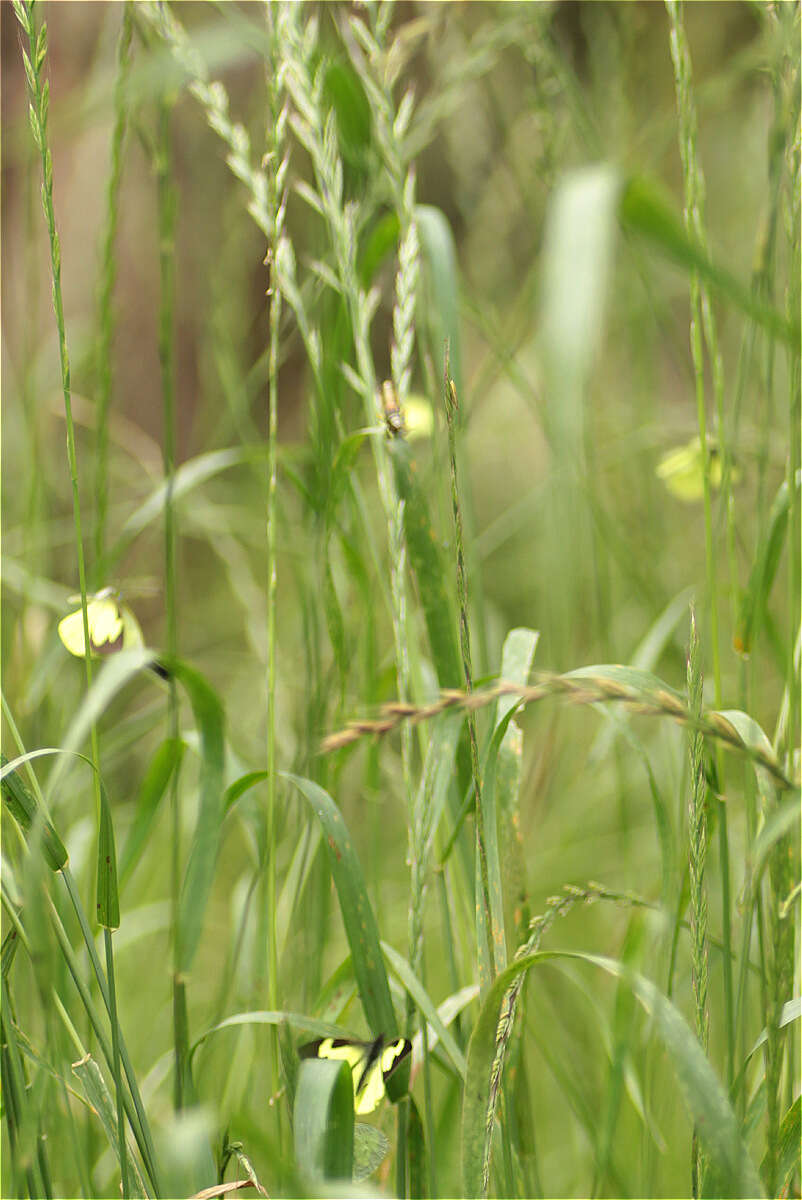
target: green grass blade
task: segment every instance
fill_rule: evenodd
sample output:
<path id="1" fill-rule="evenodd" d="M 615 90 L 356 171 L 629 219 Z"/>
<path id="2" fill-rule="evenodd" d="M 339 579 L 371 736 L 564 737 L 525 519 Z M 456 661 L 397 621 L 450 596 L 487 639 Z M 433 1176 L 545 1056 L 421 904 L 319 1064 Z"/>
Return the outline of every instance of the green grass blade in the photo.
<path id="1" fill-rule="evenodd" d="M 318 1059 L 310 1059 L 302 1062 L 299 1071 L 294 1110 L 294 1142 L 297 1167 L 314 1178 L 351 1180 L 353 1168 L 354 1136 L 354 1095 L 351 1069 L 348 1062 Z"/>
<path id="2" fill-rule="evenodd" d="M 778 1195 L 787 1194 L 795 1172 L 798 1174 L 800 1169 L 800 1107 L 802 1103 L 802 1095 L 798 1095 L 784 1116 L 779 1131 L 779 1141 L 775 1164 L 776 1181 L 778 1186 Z M 760 1169 L 765 1175 L 768 1165 L 768 1155 L 765 1155 Z"/>
<path id="3" fill-rule="evenodd" d="M 408 1194 L 411 1200 L 417 1200 L 428 1195 L 427 1148 L 423 1124 L 416 1104 L 410 1095 L 407 1101 L 408 1107 L 408 1114 L 406 1135 L 407 1139 L 408 1170 Z"/>
<path id="4" fill-rule="evenodd" d="M 382 1033 L 388 1039 L 397 1037 L 397 1025 L 380 945 L 377 922 L 368 897 L 361 865 L 342 815 L 329 794 L 310 780 L 288 773 L 284 776 L 297 787 L 318 819 L 324 831 L 326 849 L 352 957 L 354 973 L 358 983 L 365 1018 L 375 1037 Z M 393 1079 L 400 1074 L 400 1070 L 393 1073 Z"/>
<path id="5" fill-rule="evenodd" d="M 466 1060 L 442 1018 L 436 1006 L 421 982 L 416 976 L 405 959 L 386 942 L 381 943 L 384 955 L 400 981 L 414 999 L 417 1006 L 428 1022 L 432 1031 L 441 1042 L 460 1076 L 464 1079 L 466 1071 Z"/>
<path id="6" fill-rule="evenodd" d="M 108 552 L 107 561 L 109 568 L 116 566 L 137 536 L 164 512 L 169 492 L 171 503 L 176 503 L 195 488 L 222 472 L 234 466 L 262 461 L 267 457 L 268 450 L 266 445 L 258 444 L 207 452 L 182 464 L 172 477 L 172 488 L 167 481 L 158 485 L 147 499 L 126 520 L 115 543 Z"/>
<path id="7" fill-rule="evenodd" d="M 120 857 L 119 876 L 120 887 L 124 886 L 127 879 L 136 866 L 148 842 L 148 835 L 173 772 L 179 768 L 185 747 L 183 740 L 167 738 L 163 741 L 156 751 L 141 783 L 133 821 L 130 828 Z"/>
<path id="8" fill-rule="evenodd" d="M 100 784 L 100 799 L 99 830 L 97 854 L 97 899 L 96 912 L 98 923 L 103 927 L 110 930 L 118 928 L 120 923 L 120 916 L 115 844 L 112 815 L 106 790 L 101 779 Z"/>
<path id="9" fill-rule="evenodd" d="M 434 366 L 435 379 L 442 379 L 444 367 L 444 345 L 448 340 L 449 350 L 450 373 L 455 383 L 458 396 L 463 394 L 458 310 L 459 294 L 456 249 L 450 224 L 441 209 L 428 205 L 417 205 L 415 209 L 428 302 L 425 309 L 429 326 L 429 350 Z"/>
<path id="10" fill-rule="evenodd" d="M 117 1115 L 115 1106 L 99 1066 L 90 1053 L 82 1059 L 72 1064 L 72 1070 L 79 1081 L 88 1102 L 100 1121 L 110 1147 L 114 1153 L 121 1168 L 117 1130 Z M 149 1195 L 138 1166 L 128 1147 L 126 1146 L 128 1179 L 130 1195 L 143 1198 Z"/>
<path id="11" fill-rule="evenodd" d="M 495 969 L 502 970 L 506 967 L 507 955 L 503 893 L 499 847 L 499 827 L 497 805 L 497 777 L 502 746 L 516 709 L 510 706 L 495 728 L 483 763 L 481 799 L 488 878 L 489 913 L 485 915 L 482 906 L 477 905 L 477 944 L 481 954 L 486 944 L 484 925 L 486 919 L 490 920 L 490 936 L 492 940 Z M 484 969 L 489 970 L 490 963 L 486 963 Z"/>
<path id="12" fill-rule="evenodd" d="M 713 261 L 700 245 L 688 235 L 670 200 L 665 197 L 653 181 L 637 177 L 629 180 L 623 190 L 619 207 L 619 216 L 624 227 L 645 237 L 665 255 L 688 272 L 696 271 L 702 279 L 767 331 L 770 335 L 796 347 L 799 343 L 799 322 L 788 319 L 775 309 L 769 307 L 725 269 Z"/>
<path id="13" fill-rule="evenodd" d="M 224 740 L 222 706 L 215 692 L 199 673 L 184 663 L 172 661 L 167 664 L 170 671 L 187 691 L 201 739 L 200 802 L 197 823 L 193 834 L 179 902 L 178 927 L 176 934 L 176 964 L 181 973 L 189 970 L 200 939 L 205 908 L 212 885 L 220 839 L 220 828 L 224 813 L 223 798 Z"/>
<path id="14" fill-rule="evenodd" d="M 0 778 L 3 798 L 11 814 L 26 834 L 41 829 L 42 851 L 49 866 L 55 871 L 59 870 L 68 862 L 68 854 L 50 821 L 46 819 L 33 796 L 18 774 L 12 770 Z M 5 755 L 0 754 L 0 765 L 4 770 L 9 761 Z"/>
<path id="15" fill-rule="evenodd" d="M 606 163 L 573 171 L 561 182 L 551 199 L 546 223 L 541 274 L 540 329 L 545 368 L 549 379 L 559 380 L 560 394 L 571 404 L 581 404 L 585 386 L 600 345 L 615 236 L 617 232 L 616 211 L 621 185 L 619 173 Z M 581 444 L 582 411 L 563 410 L 559 415 L 561 430 L 553 429 L 562 447 Z"/>
<path id="16" fill-rule="evenodd" d="M 750 654 L 765 619 L 766 606 L 777 571 L 786 535 L 790 505 L 790 495 L 787 481 L 783 481 L 774 499 L 766 525 L 761 534 L 746 589 L 741 602 L 734 641 L 735 649 L 742 654 Z"/>
<path id="17" fill-rule="evenodd" d="M 66 753 L 77 751 L 82 747 L 91 730 L 122 688 L 154 660 L 154 653 L 143 646 L 119 651 L 105 661 L 93 680 L 92 685 L 84 697 L 62 741 L 62 750 Z M 55 764 L 48 780 L 47 789 L 49 796 L 54 794 L 67 763 L 65 755 L 61 755 Z"/>
<path id="18" fill-rule="evenodd" d="M 462 672 L 457 642 L 457 623 L 451 593 L 446 583 L 447 576 L 445 558 L 433 526 L 429 498 L 417 476 L 409 445 L 400 438 L 389 446 L 399 495 L 404 502 L 404 530 L 410 563 L 417 582 L 428 635 L 433 664 L 441 687 L 456 687 L 462 682 Z"/>
<path id="19" fill-rule="evenodd" d="M 236 1013 L 208 1029 L 193 1042 L 189 1057 L 193 1057 L 198 1048 L 215 1033 L 228 1029 L 251 1025 L 281 1026 L 285 1024 L 315 1037 L 349 1038 L 353 1036 L 351 1031 L 345 1027 L 309 1017 L 304 1014 L 288 1011 L 257 1010 L 246 1012 Z"/>
<path id="20" fill-rule="evenodd" d="M 509 631 L 503 644 L 500 677 L 505 680 L 523 685 L 527 684 L 540 635 L 538 631 L 520 626 Z M 497 702 L 495 721 L 497 726 L 510 709 L 514 707 L 516 702 L 514 696 L 501 696 Z"/>

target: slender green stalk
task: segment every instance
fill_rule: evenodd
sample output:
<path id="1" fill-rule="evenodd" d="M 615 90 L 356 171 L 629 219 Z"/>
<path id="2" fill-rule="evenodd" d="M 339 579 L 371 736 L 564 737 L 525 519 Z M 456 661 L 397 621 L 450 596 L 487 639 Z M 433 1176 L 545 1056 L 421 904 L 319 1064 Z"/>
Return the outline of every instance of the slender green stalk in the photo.
<path id="1" fill-rule="evenodd" d="M 449 441 L 451 489 L 454 520 L 460 631 L 460 642 L 467 695 L 473 691 L 467 588 L 461 509 L 457 476 L 456 451 L 456 426 L 458 403 L 455 385 L 449 374 L 448 346 L 446 347 L 444 389 Z M 495 976 L 495 959 L 491 925 L 490 891 L 481 796 L 481 779 L 475 718 L 474 712 L 469 707 L 467 715 L 474 796 L 474 810 L 476 826 L 476 842 L 482 892 L 483 924 L 485 930 L 489 984 Z"/>
<path id="2" fill-rule="evenodd" d="M 270 220 L 267 259 L 270 273 L 268 312 L 268 448 L 266 521 L 268 589 L 267 596 L 267 729 L 266 733 L 267 779 L 263 912 L 268 925 L 267 967 L 269 1008 L 279 1008 L 278 899 L 276 862 L 278 854 L 276 818 L 276 609 L 277 587 L 277 474 L 279 359 L 282 294 L 275 278 L 275 266 L 279 242 L 284 235 L 287 194 L 286 180 L 289 163 L 286 141 L 288 109 L 284 101 L 276 7 L 274 0 L 265 6 L 269 50 L 265 60 L 267 90 L 266 155 L 267 209 Z M 278 1093 L 280 1056 L 279 1031 L 275 1027 L 271 1032 L 272 1093 Z"/>
<path id="3" fill-rule="evenodd" d="M 66 338 L 61 281 L 61 252 L 55 217 L 52 158 L 48 143 L 47 126 L 49 99 L 49 83 L 43 76 L 47 50 L 47 30 L 45 24 L 37 33 L 34 0 L 15 0 L 14 7 L 16 15 L 28 39 L 29 55 L 22 51 L 31 102 L 29 112 L 34 139 L 40 152 L 43 178 L 42 198 L 49 239 L 52 280 L 52 295 L 57 327 L 62 387 L 66 421 L 68 462 L 71 481 L 76 552 L 81 600 L 84 648 L 90 647 L 87 604 L 86 578 L 71 392 L 70 366 Z M 99 818 L 101 805 L 98 738 L 96 724 L 92 721 L 90 734 L 95 810 Z M 84 657 L 87 692 L 92 688 L 92 658 L 87 652 Z M 118 1069 L 115 1075 L 119 1113 L 122 1102 L 120 1074 Z M 116 1013 L 109 1012 L 113 1034 L 119 1035 Z M 125 1133 L 121 1123 L 121 1137 Z"/>
<path id="4" fill-rule="evenodd" d="M 165 605 L 166 609 L 168 655 L 177 658 L 176 543 L 176 517 L 173 499 L 176 459 L 175 341 L 174 332 L 175 292 L 175 239 L 176 197 L 171 175 L 170 121 L 171 104 L 165 97 L 159 102 L 157 139 L 155 151 L 158 205 L 158 241 L 160 280 L 158 344 L 161 379 L 163 419 L 163 464 L 166 489 L 164 508 Z M 181 810 L 178 787 L 178 772 L 174 772 L 170 780 L 171 848 L 170 900 L 173 953 L 175 957 L 177 947 L 181 873 Z M 184 1108 L 188 1047 L 186 1040 L 185 1005 L 183 983 L 178 976 L 177 962 L 174 957 L 173 990 L 175 1071 L 174 1080 L 174 1104 L 177 1112 Z M 172 676 L 168 681 L 168 737 L 178 738 L 179 724 L 177 685 Z"/>
<path id="5" fill-rule="evenodd" d="M 52 297 L 56 321 L 67 438 L 67 451 L 72 493 L 75 542 L 83 622 L 84 646 L 90 645 L 87 610 L 86 578 L 71 392 L 70 364 L 66 338 L 61 281 L 61 250 L 56 224 L 53 191 L 54 185 L 52 159 L 47 137 L 47 125 L 49 102 L 49 81 L 43 78 L 47 49 L 47 27 L 45 23 L 37 33 L 35 15 L 35 0 L 13 0 L 15 13 L 28 39 L 29 54 L 22 48 L 22 54 L 31 102 L 29 112 L 33 136 L 41 158 L 43 180 L 42 199 L 49 240 L 52 281 Z M 100 811 L 97 734 L 94 722 L 91 731 L 92 758 L 94 765 L 96 812 Z M 91 688 L 92 676 L 91 655 L 84 655 L 87 689 Z"/>
<path id="6" fill-rule="evenodd" d="M 701 1045 L 707 1051 L 709 1035 L 708 987 L 707 902 L 705 883 L 705 867 L 707 847 L 706 783 L 703 766 L 703 737 L 697 729 L 689 733 L 690 771 L 690 788 L 688 810 L 689 865 L 691 929 L 691 965 L 695 1010 L 696 1031 Z M 692 608 L 690 624 L 690 642 L 687 672 L 689 710 L 697 715 L 701 714 L 703 678 L 701 668 L 701 655 L 694 614 Z M 692 1193 L 698 1197 L 704 1170 L 704 1156 L 699 1144 L 697 1130 L 694 1128 L 692 1154 Z"/>
<path id="7" fill-rule="evenodd" d="M 109 991 L 110 1022 L 112 1035 L 112 1053 L 113 1063 L 112 1067 L 115 1087 L 117 1110 L 118 1149 L 121 1171 L 121 1183 L 123 1199 L 127 1200 L 129 1193 L 128 1160 L 125 1136 L 125 1125 L 123 1099 L 124 1092 L 120 1067 L 120 1045 L 113 952 L 112 930 L 104 926 L 104 937 L 106 957 L 106 969 Z"/>
<path id="8" fill-rule="evenodd" d="M 130 1091 L 130 1101 L 126 1093 L 123 1098 L 128 1118 L 156 1196 L 162 1195 L 151 1134 L 140 1092 L 122 1031 L 119 1029 L 120 1055 Z M 88 988 L 80 973 L 76 959 L 60 917 L 55 907 L 51 902 L 51 918 L 56 936 L 71 975 L 76 985 L 90 1023 L 99 1041 L 108 1065 L 112 1069 L 113 1055 Z M 85 947 L 108 1014 L 111 1020 L 111 1004 L 107 982 L 95 948 L 94 940 L 69 866 L 60 872 L 78 922 Z"/>
<path id="9" fill-rule="evenodd" d="M 710 480 L 710 452 L 705 394 L 703 332 L 711 361 L 717 410 L 723 412 L 723 377 L 709 296 L 696 271 L 691 274 L 691 312 L 690 337 L 696 384 L 697 421 L 703 464 L 705 551 L 710 619 L 710 638 L 716 708 L 722 708 L 718 598 Z M 686 227 L 702 245 L 706 244 L 704 225 L 704 181 L 697 151 L 697 119 L 692 89 L 691 66 L 681 6 L 676 0 L 666 0 L 671 26 L 670 42 L 677 97 L 679 145 L 685 188 L 684 218 Z M 731 1086 L 734 1076 L 735 1041 L 734 996 L 731 956 L 731 911 L 729 853 L 726 806 L 718 800 L 719 855 L 722 885 L 722 931 L 726 950 L 723 961 L 727 1083 Z M 723 760 L 717 746 L 716 759 L 719 779 L 723 781 Z"/>
<path id="10" fill-rule="evenodd" d="M 114 122 L 111 142 L 110 165 L 106 194 L 106 216 L 102 242 L 98 305 L 99 313 L 99 335 L 97 353 L 97 393 L 93 575 L 96 588 L 103 587 L 105 580 L 106 527 L 108 504 L 108 421 L 112 387 L 111 347 L 114 327 L 112 297 L 116 276 L 115 245 L 120 207 L 119 198 L 127 117 L 125 91 L 130 69 L 130 50 L 133 26 L 133 4 L 130 0 L 125 1 L 117 53 L 117 72 L 113 92 Z"/>

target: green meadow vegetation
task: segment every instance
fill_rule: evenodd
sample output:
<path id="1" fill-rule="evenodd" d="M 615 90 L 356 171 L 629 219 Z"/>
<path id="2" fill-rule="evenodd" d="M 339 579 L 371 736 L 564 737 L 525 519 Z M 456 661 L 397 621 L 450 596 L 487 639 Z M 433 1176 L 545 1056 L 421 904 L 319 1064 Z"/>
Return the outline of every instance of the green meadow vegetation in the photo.
<path id="1" fill-rule="evenodd" d="M 468 1196 L 800 1197 L 800 7 L 795 3 L 217 2 L 12 3 L 3 4 L 2 1181 L 3 1196 Z M 362 1042 L 349 1057 L 326 1056 L 340 1038 Z"/>

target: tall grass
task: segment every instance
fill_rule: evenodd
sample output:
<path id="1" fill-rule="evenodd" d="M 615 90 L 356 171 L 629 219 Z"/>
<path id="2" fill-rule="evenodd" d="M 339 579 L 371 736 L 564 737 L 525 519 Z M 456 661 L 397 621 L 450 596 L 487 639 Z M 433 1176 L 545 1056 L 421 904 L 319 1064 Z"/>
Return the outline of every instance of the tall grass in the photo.
<path id="1" fill-rule="evenodd" d="M 799 1195 L 799 721 L 800 717 L 799 18 L 797 6 L 719 6 L 713 23 L 702 6 L 293 4 L 48 6 L 13 0 L 21 37 L 3 64 L 12 85 L 5 140 L 7 293 L 21 297 L 5 328 L 3 695 L 2 1189 L 6 1195 L 193 1195 L 233 1179 L 267 1195 L 714 1195 Z M 115 586 L 145 628 L 147 644 L 75 664 L 57 636 L 77 582 L 87 645 L 94 587 Z M 412 1043 L 374 1112 L 356 1114 L 349 1066 L 297 1054 L 303 1042 L 337 1037 Z M 41 186 L 44 221 L 31 220 L 31 196 Z"/>

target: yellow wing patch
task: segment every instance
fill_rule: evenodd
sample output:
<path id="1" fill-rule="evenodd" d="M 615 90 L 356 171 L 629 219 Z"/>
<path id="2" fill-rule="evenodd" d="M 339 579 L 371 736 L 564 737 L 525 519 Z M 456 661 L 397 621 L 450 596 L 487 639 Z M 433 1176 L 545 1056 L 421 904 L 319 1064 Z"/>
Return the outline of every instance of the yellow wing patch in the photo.
<path id="1" fill-rule="evenodd" d="M 386 1044 L 382 1035 L 373 1042 L 364 1042 L 347 1039 L 323 1038 L 299 1047 L 300 1057 L 315 1057 L 347 1061 L 351 1067 L 354 1089 L 354 1112 L 359 1116 L 371 1113 L 376 1109 L 385 1095 L 385 1081 L 411 1050 L 411 1043 L 406 1039 L 398 1039 Z"/>
<path id="2" fill-rule="evenodd" d="M 693 437 L 689 442 L 666 453 L 661 459 L 656 469 L 656 474 L 664 483 L 667 489 L 680 500 L 691 504 L 703 498 L 704 490 L 704 467 L 701 442 L 698 437 Z M 715 441 L 711 438 L 708 443 L 710 487 L 717 491 L 721 486 L 723 474 L 722 456 Z M 736 483 L 740 476 L 739 470 L 731 465 L 731 480 Z"/>
<path id="3" fill-rule="evenodd" d="M 87 600 L 87 611 L 90 651 L 93 656 L 103 656 L 124 648 L 143 645 L 144 641 L 140 626 L 130 609 L 119 604 L 117 599 L 108 589 Z M 58 626 L 58 634 L 66 649 L 75 656 L 84 657 L 86 652 L 85 647 L 82 610 L 80 608 L 61 619 Z"/>

